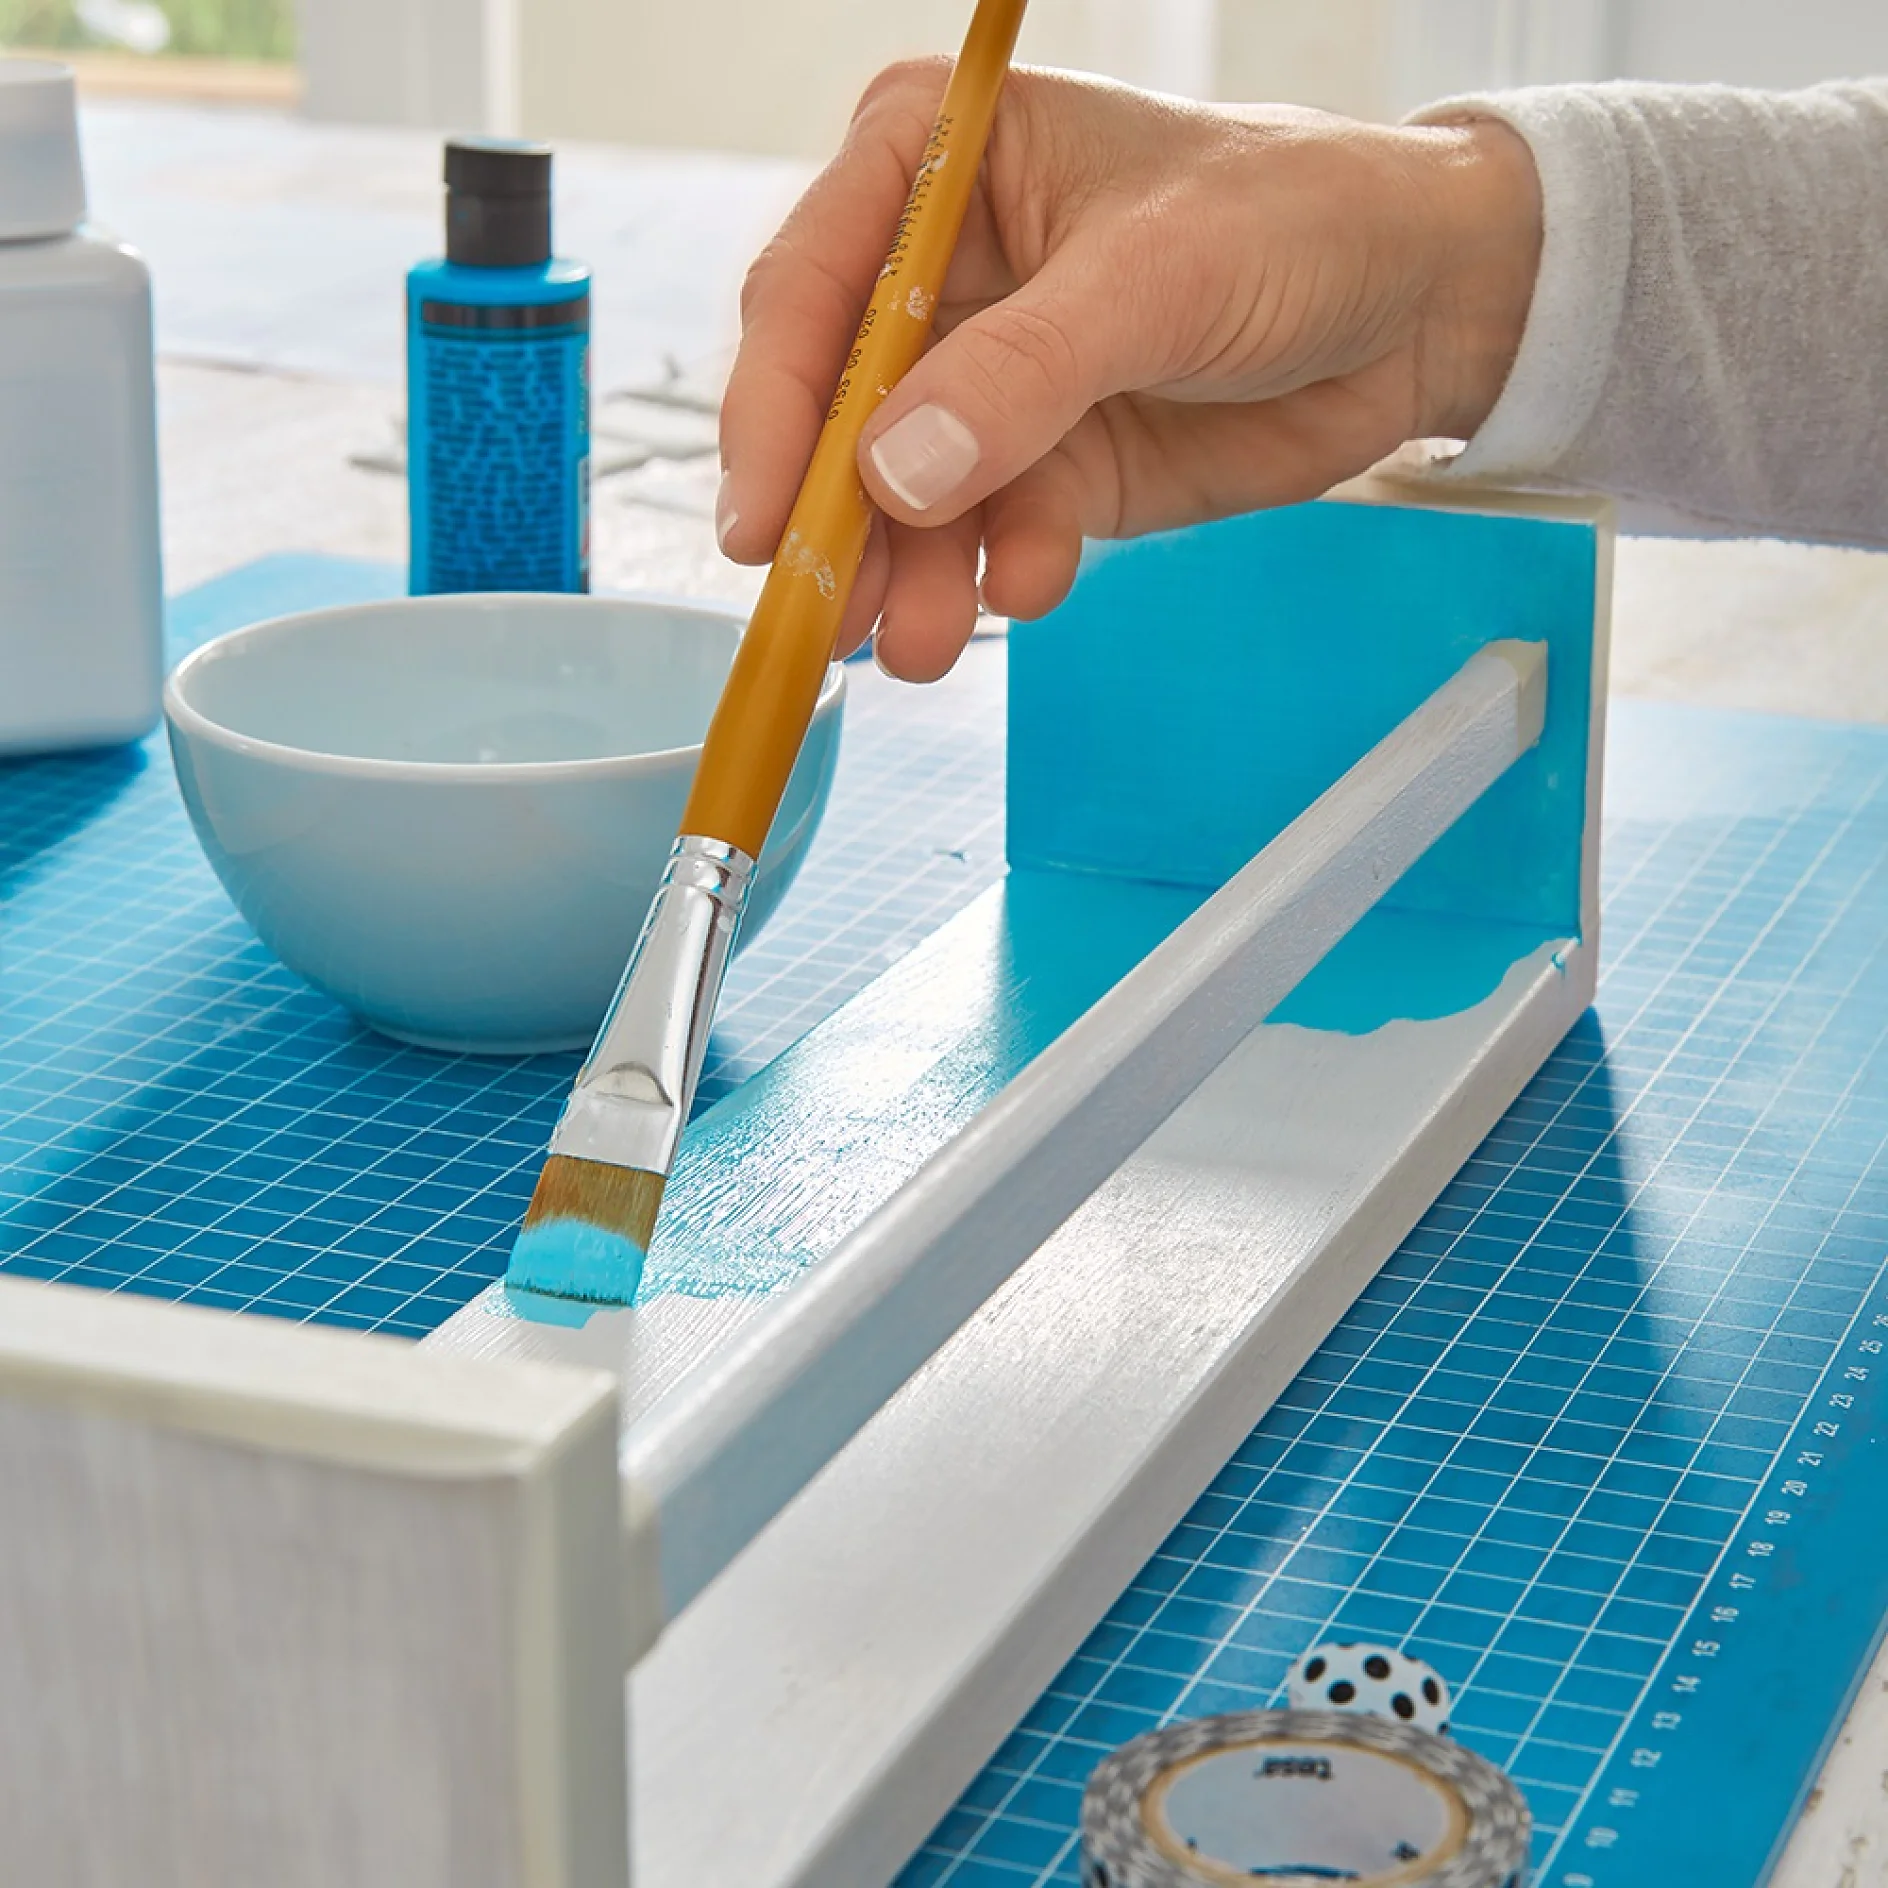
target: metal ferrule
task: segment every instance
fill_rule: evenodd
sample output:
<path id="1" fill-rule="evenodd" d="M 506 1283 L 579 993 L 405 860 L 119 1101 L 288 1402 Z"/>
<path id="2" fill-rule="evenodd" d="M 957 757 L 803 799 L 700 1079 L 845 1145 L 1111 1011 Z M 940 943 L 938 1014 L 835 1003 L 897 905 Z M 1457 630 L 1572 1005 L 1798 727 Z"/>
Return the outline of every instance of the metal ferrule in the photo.
<path id="1" fill-rule="evenodd" d="M 551 1139 L 551 1152 L 666 1175 L 689 1114 L 721 985 L 735 940 L 755 864 L 748 854 L 722 842 L 683 834 L 677 841 L 620 986 Z"/>

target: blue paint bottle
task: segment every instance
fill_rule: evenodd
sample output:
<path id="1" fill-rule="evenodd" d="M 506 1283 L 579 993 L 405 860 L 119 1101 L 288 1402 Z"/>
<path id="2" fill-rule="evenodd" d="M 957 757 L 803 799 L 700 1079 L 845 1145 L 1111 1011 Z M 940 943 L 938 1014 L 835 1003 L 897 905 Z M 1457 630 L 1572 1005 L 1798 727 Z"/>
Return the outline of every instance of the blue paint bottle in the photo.
<path id="1" fill-rule="evenodd" d="M 516 590 L 577 592 L 588 589 L 590 273 L 583 265 L 551 257 L 551 149 L 514 140 L 467 138 L 449 141 L 445 149 L 446 256 L 417 265 L 408 276 L 408 454 L 411 593 Z"/>

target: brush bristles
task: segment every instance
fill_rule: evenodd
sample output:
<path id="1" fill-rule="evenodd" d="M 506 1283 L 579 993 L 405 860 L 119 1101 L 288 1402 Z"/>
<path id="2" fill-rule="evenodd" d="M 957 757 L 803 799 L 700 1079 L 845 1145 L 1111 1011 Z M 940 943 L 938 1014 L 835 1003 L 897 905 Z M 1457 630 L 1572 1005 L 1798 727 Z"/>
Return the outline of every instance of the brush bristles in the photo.
<path id="1" fill-rule="evenodd" d="M 666 1177 L 643 1170 L 579 1158 L 551 1155 L 542 1170 L 506 1270 L 506 1287 L 601 1305 L 633 1304 L 662 1200 Z"/>
<path id="2" fill-rule="evenodd" d="M 553 1154 L 546 1159 L 524 1218 L 524 1230 L 552 1220 L 576 1220 L 618 1235 L 646 1253 L 653 1235 L 666 1184 L 666 1176 L 592 1160 Z"/>

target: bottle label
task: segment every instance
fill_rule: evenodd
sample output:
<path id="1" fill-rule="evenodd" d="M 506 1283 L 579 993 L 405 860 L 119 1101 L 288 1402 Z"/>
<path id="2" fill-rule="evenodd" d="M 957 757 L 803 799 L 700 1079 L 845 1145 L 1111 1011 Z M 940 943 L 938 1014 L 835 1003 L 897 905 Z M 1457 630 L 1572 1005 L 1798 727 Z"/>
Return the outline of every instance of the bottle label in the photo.
<path id="1" fill-rule="evenodd" d="M 588 588 L 588 297 L 559 303 L 492 307 L 424 300 L 419 306 L 411 368 L 409 463 L 414 515 L 412 588 L 415 594 L 502 590 L 579 591 Z"/>

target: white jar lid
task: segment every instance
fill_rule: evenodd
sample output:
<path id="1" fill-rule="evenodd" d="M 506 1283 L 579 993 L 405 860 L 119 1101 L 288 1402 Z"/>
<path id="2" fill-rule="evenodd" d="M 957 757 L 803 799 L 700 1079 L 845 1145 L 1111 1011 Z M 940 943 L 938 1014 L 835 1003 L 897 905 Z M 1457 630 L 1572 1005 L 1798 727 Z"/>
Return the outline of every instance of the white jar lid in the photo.
<path id="1" fill-rule="evenodd" d="M 74 231 L 85 219 L 86 197 L 78 143 L 75 88 L 71 68 L 47 59 L 0 58 L 0 241 L 52 236 Z"/>

